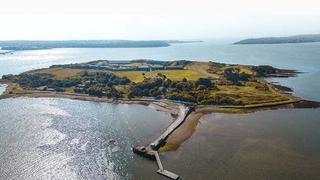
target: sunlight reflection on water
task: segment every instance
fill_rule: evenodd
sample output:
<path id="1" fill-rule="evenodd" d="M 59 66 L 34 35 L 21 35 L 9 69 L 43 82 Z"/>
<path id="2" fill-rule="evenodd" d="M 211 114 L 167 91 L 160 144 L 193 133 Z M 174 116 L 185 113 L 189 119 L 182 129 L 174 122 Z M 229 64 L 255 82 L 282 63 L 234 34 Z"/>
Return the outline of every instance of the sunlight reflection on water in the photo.
<path id="1" fill-rule="evenodd" d="M 50 98 L 16 98 L 14 99 L 6 99 L 0 101 L 0 158 L 0 179 L 105 179 L 132 179 L 133 175 L 138 172 L 132 170 L 135 166 L 139 166 L 142 164 L 135 164 L 135 159 L 140 157 L 134 156 L 131 150 L 132 146 L 139 143 L 144 143 L 146 139 L 167 126 L 170 122 L 170 117 L 166 114 L 141 105 L 120 105 Z M 145 161 L 144 164 L 149 164 L 149 161 Z"/>

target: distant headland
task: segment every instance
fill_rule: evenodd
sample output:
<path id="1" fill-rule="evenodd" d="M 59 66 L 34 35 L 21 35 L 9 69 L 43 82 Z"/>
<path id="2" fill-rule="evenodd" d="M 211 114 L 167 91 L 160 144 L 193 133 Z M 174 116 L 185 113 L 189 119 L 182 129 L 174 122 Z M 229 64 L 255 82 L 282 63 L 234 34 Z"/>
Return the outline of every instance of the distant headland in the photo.
<path id="1" fill-rule="evenodd" d="M 202 42 L 200 41 L 192 41 L 170 40 L 148 40 L 144 41 L 124 40 L 70 40 L 48 41 L 44 41 L 38 40 L 34 41 L 24 40 L 17 40 L 13 41 L 0 41 L 0 50 L 12 50 L 16 51 L 19 50 L 37 50 L 42 49 L 65 48 L 134 48 L 157 47 L 166 47 L 171 45 L 169 44 L 180 43 L 185 43 Z"/>
<path id="2" fill-rule="evenodd" d="M 273 44 L 292 43 L 307 43 L 316 42 L 320 42 L 320 34 L 306 34 L 302 35 L 299 35 L 283 37 L 273 37 L 255 38 L 246 39 L 233 43 L 236 44 Z"/>

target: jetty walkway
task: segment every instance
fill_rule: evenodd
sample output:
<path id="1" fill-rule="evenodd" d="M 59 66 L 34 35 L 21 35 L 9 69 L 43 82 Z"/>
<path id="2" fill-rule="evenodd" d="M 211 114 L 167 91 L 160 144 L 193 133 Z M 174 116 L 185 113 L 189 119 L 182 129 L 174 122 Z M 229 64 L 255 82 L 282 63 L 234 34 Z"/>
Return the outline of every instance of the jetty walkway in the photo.
<path id="1" fill-rule="evenodd" d="M 158 164 L 159 170 L 157 170 L 157 173 L 167 177 L 175 180 L 179 178 L 180 176 L 176 174 L 166 170 L 163 167 L 158 153 L 158 149 L 166 143 L 166 140 L 169 136 L 171 134 L 186 120 L 188 116 L 194 109 L 191 107 L 184 105 L 180 105 L 179 108 L 179 115 L 177 119 L 155 140 L 149 145 L 147 147 L 138 145 L 133 147 L 133 152 L 140 155 L 151 159 L 156 160 L 157 164 Z"/>
<path id="2" fill-rule="evenodd" d="M 158 150 L 161 146 L 165 144 L 165 140 L 167 139 L 169 135 L 173 133 L 175 129 L 177 129 L 185 120 L 190 113 L 190 107 L 184 106 L 185 105 L 180 105 L 179 108 L 180 110 L 178 118 L 163 132 L 160 136 L 149 145 L 153 150 Z"/>

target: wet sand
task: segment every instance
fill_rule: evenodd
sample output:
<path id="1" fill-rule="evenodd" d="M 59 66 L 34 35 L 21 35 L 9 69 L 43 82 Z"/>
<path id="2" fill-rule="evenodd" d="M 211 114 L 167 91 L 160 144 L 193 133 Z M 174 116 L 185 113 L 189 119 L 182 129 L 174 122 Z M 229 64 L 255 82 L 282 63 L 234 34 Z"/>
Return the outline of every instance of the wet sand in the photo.
<path id="1" fill-rule="evenodd" d="M 316 116 L 320 114 L 318 109 L 281 109 L 274 111 L 263 111 L 251 113 L 234 114 L 216 113 L 204 115 L 201 119 L 194 134 L 175 151 L 168 152 L 163 155 L 164 162 L 168 168 L 174 169 L 176 173 L 180 174 L 188 179 L 224 179 L 242 179 L 246 180 L 251 179 L 310 179 L 319 179 L 320 152 L 319 139 L 319 120 Z"/>

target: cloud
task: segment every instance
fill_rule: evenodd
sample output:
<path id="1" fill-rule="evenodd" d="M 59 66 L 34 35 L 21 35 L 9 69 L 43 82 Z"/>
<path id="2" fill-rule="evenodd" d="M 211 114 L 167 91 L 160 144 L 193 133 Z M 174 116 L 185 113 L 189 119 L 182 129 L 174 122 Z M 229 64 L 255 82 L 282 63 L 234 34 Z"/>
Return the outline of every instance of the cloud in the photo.
<path id="1" fill-rule="evenodd" d="M 159 1 L 143 0 L 119 0 L 115 1 L 105 0 L 41 0 L 43 1 L 33 0 L 24 1 L 18 0 L 2 1 L 0 8 L 0 18 L 1 24 L 0 35 L 0 39 L 190 39 L 194 39 L 216 37 L 241 37 L 271 35 L 280 35 L 300 33 L 315 33 L 320 31 L 320 12 L 318 9 L 320 3 L 315 0 L 306 0 L 302 1 L 292 0 L 226 0 L 222 1 L 214 0 L 163 0 Z"/>

